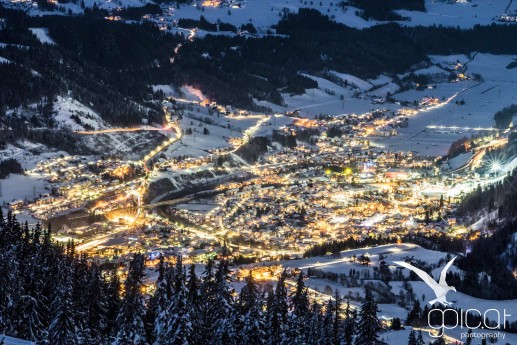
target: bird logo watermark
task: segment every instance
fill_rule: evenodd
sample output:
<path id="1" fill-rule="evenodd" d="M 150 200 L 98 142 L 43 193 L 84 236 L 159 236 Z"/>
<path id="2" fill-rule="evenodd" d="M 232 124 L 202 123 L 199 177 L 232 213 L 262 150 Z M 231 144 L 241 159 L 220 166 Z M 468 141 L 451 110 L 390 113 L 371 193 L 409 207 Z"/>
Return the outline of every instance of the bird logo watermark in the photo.
<path id="1" fill-rule="evenodd" d="M 426 283 L 433 291 L 436 297 L 429 302 L 430 305 L 441 304 L 442 308 L 432 308 L 427 315 L 429 327 L 439 334 L 429 332 L 432 337 L 444 337 L 446 329 L 450 330 L 459 327 L 462 329 L 466 328 L 471 331 L 460 334 L 462 339 L 469 338 L 493 338 L 495 337 L 504 339 L 505 333 L 498 330 L 504 330 L 511 314 L 508 314 L 506 309 L 503 309 L 502 313 L 497 309 L 489 309 L 483 312 L 474 308 L 467 309 L 466 311 L 449 308 L 453 303 L 446 300 L 446 295 L 451 291 L 456 292 L 456 288 L 447 284 L 446 280 L 446 276 L 456 257 L 454 257 L 445 266 L 442 270 L 438 282 L 426 272 L 406 262 L 396 261 L 394 263 L 412 271 Z M 471 333 L 476 329 L 482 329 L 493 333 Z M 430 322 L 432 318 L 435 322 Z"/>
<path id="2" fill-rule="evenodd" d="M 430 301 L 429 300 L 429 304 L 433 305 L 438 302 L 447 307 L 453 303 L 446 301 L 446 296 L 449 291 L 456 291 L 455 287 L 449 286 L 446 282 L 446 276 L 447 272 L 454 261 L 457 258 L 455 257 L 449 261 L 441 272 L 439 281 L 437 283 L 430 275 L 424 271 L 408 263 L 400 261 L 393 262 L 398 265 L 408 269 L 412 271 L 420 277 L 433 291 L 437 298 Z"/>

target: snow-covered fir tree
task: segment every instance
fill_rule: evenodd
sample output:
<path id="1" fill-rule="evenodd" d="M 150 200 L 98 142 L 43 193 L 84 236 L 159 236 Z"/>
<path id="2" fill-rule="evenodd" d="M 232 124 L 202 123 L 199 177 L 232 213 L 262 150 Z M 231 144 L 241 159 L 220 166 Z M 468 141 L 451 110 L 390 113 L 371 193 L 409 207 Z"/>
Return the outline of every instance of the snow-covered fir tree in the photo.
<path id="1" fill-rule="evenodd" d="M 254 280 L 251 271 L 249 275 L 246 279 L 246 285 L 242 288 L 239 296 L 238 311 L 238 341 L 243 344 L 258 345 L 265 344 L 265 323 L 263 309 L 263 303 L 264 295 L 260 291 Z"/>
<path id="2" fill-rule="evenodd" d="M 129 264 L 128 275 L 124 285 L 125 293 L 122 302 L 119 314 L 117 318 L 118 328 L 118 332 L 112 345 L 143 345 L 147 343 L 145 335 L 145 330 L 143 318 L 145 314 L 145 302 L 142 290 L 144 275 L 145 259 L 142 254 L 136 254 Z"/>
<path id="3" fill-rule="evenodd" d="M 168 319 L 168 310 L 172 294 L 172 279 L 174 275 L 172 269 L 168 267 L 166 269 L 163 256 L 160 256 L 160 259 L 158 269 L 158 277 L 156 283 L 156 290 L 150 301 L 148 311 L 149 322 L 151 322 L 153 326 L 153 335 L 151 340 L 157 345 L 166 343 L 167 339 L 165 326 Z"/>
<path id="4" fill-rule="evenodd" d="M 408 345 L 415 345 L 417 344 L 416 339 L 416 334 L 414 330 L 411 330 L 411 331 L 408 338 Z"/>
<path id="5" fill-rule="evenodd" d="M 356 310 L 351 307 L 349 299 L 347 300 L 344 312 L 345 316 L 343 334 L 343 341 L 344 345 L 352 345 L 357 328 L 357 317 Z"/>
<path id="6" fill-rule="evenodd" d="M 286 336 L 286 332 L 288 328 L 288 315 L 287 292 L 287 288 L 285 283 L 286 277 L 286 272 L 284 271 L 280 276 L 275 288 L 274 292 L 270 293 L 272 297 L 268 300 L 267 315 L 267 330 L 268 328 L 267 339 L 270 344 L 283 344 L 287 342 Z"/>
<path id="7" fill-rule="evenodd" d="M 236 344 L 236 337 L 237 333 L 235 328 L 237 317 L 235 308 L 234 291 L 230 284 L 230 280 L 228 262 L 227 260 L 221 260 L 218 265 L 215 277 L 216 288 L 215 292 L 214 309 L 216 312 L 216 319 L 214 325 L 215 330 L 213 344 L 226 345 Z"/>
<path id="8" fill-rule="evenodd" d="M 380 322 L 377 316 L 378 309 L 377 304 L 369 287 L 365 287 L 365 297 L 360 309 L 359 315 L 358 330 L 355 342 L 356 345 L 377 345 L 384 344 L 379 338 L 379 333 L 382 329 Z"/>
<path id="9" fill-rule="evenodd" d="M 74 345 L 78 343 L 78 339 L 76 323 L 74 321 L 74 305 L 72 297 L 72 284 L 70 267 L 64 266 L 61 270 L 61 281 L 57 288 L 52 302 L 51 321 L 48 332 L 48 338 L 49 344 L 62 345 Z"/>
<path id="10" fill-rule="evenodd" d="M 33 340 L 39 344 L 105 345 L 226 344 L 264 345 L 268 344 L 341 345 L 379 345 L 380 324 L 376 316 L 377 306 L 371 292 L 367 288 L 359 317 L 348 301 L 344 303 L 337 292 L 330 301 L 321 304 L 315 301 L 311 304 L 303 273 L 294 278 L 282 272 L 275 286 L 256 283 L 251 273 L 238 295 L 234 292 L 230 278 L 229 263 L 225 257 L 207 261 L 203 275 L 196 276 L 196 266 L 184 267 L 180 256 L 173 265 L 160 258 L 157 273 L 156 287 L 152 296 L 143 294 L 145 257 L 137 253 L 127 267 L 127 273 L 122 290 L 116 267 L 102 267 L 93 259 L 77 254 L 73 243 L 63 245 L 52 241 L 50 229 L 42 230 L 39 226 L 31 231 L 24 225 L 20 225 L 11 213 L 6 218 L 0 213 L 0 321 L 0 330 L 7 335 Z M 293 279 L 297 282 L 292 294 L 288 293 L 286 279 Z M 415 335 L 416 344 L 423 345 L 421 334 Z"/>
<path id="11" fill-rule="evenodd" d="M 192 317 L 190 313 L 191 307 L 190 303 L 188 301 L 188 293 L 185 282 L 186 280 L 185 269 L 182 264 L 182 259 L 180 255 L 177 259 L 176 267 L 174 271 L 173 292 L 167 307 L 166 313 L 168 316 L 164 328 L 166 343 L 172 345 L 187 345 L 191 343 L 193 330 L 192 325 Z"/>

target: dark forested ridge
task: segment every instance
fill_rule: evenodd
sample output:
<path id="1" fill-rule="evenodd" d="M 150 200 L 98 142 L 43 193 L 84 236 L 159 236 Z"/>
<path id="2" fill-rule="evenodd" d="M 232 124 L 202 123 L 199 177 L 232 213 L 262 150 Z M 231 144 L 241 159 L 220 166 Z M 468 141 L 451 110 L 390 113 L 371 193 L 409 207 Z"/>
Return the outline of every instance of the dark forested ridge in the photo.
<path id="1" fill-rule="evenodd" d="M 149 23 L 129 24 L 110 22 L 91 14 L 79 17 L 53 16 L 31 18 L 20 12 L 0 8 L 0 16 L 6 18 L 7 27 L 0 31 L 0 42 L 13 45 L 0 49 L 0 55 L 14 64 L 0 64 L 0 75 L 4 86 L 0 91 L 0 109 L 30 104 L 42 98 L 70 92 L 78 100 L 91 106 L 109 121 L 118 124 L 136 123 L 143 117 L 149 115 L 155 120 L 160 119 L 160 110 L 157 106 L 158 95 L 154 95 L 148 85 L 155 84 L 192 85 L 199 88 L 211 99 L 249 109 L 258 109 L 253 102 L 253 98 L 283 104 L 282 92 L 298 94 L 316 86 L 316 82 L 299 74 L 305 72 L 317 74 L 329 69 L 351 74 L 364 78 L 376 77 L 380 73 L 391 74 L 402 73 L 413 65 L 427 60 L 427 54 L 469 53 L 476 51 L 500 54 L 517 54 L 517 27 L 504 25 L 478 26 L 468 30 L 437 27 L 401 27 L 396 24 L 388 24 L 361 30 L 354 29 L 335 22 L 315 10 L 301 9 L 298 14 L 285 13 L 276 27 L 279 36 L 208 36 L 190 41 L 179 35 L 168 34 Z M 29 27 L 46 27 L 57 45 L 42 45 L 29 30 Z M 192 26 L 202 26 L 212 30 L 237 30 L 229 25 L 210 23 L 201 17 L 198 21 L 190 21 Z M 174 49 L 181 41 L 182 47 L 175 56 Z"/>
<path id="2" fill-rule="evenodd" d="M 517 196 L 517 170 L 510 173 L 500 182 L 484 189 L 480 187 L 465 196 L 459 209 L 460 215 L 466 215 L 495 214 L 485 226 L 485 232 L 477 239 L 470 244 L 467 254 L 457 262 L 459 267 L 467 272 L 463 278 L 456 274 L 450 274 L 451 282 L 455 283 L 457 288 L 466 293 L 480 298 L 499 299 L 517 299 L 517 280 L 511 271 L 517 266 L 516 244 L 517 222 L 517 205 L 514 201 Z"/>
<path id="3" fill-rule="evenodd" d="M 168 61 L 170 53 L 174 46 L 182 38 L 164 34 L 155 27 L 148 25 L 126 25 L 88 17 L 52 17 L 30 18 L 17 11 L 7 10 L 0 8 L 0 17 L 6 17 L 7 27 L 0 31 L 0 42 L 12 44 L 0 50 L 0 55 L 13 63 L 0 64 L 0 77 L 2 84 L 0 91 L 0 115 L 3 109 L 29 105 L 44 98 L 51 99 L 60 94 L 68 94 L 97 111 L 108 121 L 120 125 L 125 125 L 140 122 L 142 117 L 150 117 L 151 121 L 161 122 L 161 109 L 152 102 L 153 94 L 146 79 L 142 77 L 151 69 Z M 27 27 L 45 27 L 57 45 L 42 44 L 28 31 Z"/>
<path id="4" fill-rule="evenodd" d="M 373 294 L 367 286 L 360 313 L 356 314 L 338 293 L 323 305 L 309 302 L 309 293 L 304 283 L 303 274 L 299 275 L 293 292 L 288 292 L 285 271 L 274 285 L 258 285 L 250 275 L 238 295 L 230 285 L 229 262 L 223 258 L 217 262 L 208 261 L 203 274 L 198 278 L 194 264 L 186 269 L 180 257 L 170 264 L 161 259 L 156 272 L 158 277 L 154 283 L 146 277 L 144 255 L 136 254 L 127 264 L 124 283 L 120 283 L 117 267 L 102 265 L 87 257 L 75 254 L 73 242 L 65 246 L 52 241 L 50 229 L 44 230 L 37 226 L 33 229 L 18 223 L 10 212 L 5 219 L 0 212 L 0 333 L 45 344 L 59 345 L 106 344 L 226 344 L 352 344 L 355 337 L 356 344 L 369 344 L 380 339 L 381 327 L 376 315 L 378 310 Z"/>
<path id="5" fill-rule="evenodd" d="M 349 4 L 362 10 L 359 14 L 362 17 L 366 19 L 374 19 L 383 21 L 390 20 L 406 20 L 401 16 L 393 11 L 398 10 L 425 11 L 425 0 L 349 0 Z"/>

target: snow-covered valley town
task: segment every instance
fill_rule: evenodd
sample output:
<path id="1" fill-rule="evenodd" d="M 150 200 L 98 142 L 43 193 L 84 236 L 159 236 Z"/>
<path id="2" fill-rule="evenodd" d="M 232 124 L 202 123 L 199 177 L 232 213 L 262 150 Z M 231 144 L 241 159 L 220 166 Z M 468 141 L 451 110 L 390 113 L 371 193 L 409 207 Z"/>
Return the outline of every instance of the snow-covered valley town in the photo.
<path id="1" fill-rule="evenodd" d="M 426 9 L 370 7 L 362 1 L 230 1 L 156 2 L 139 1 L 0 1 L 0 71 L 6 83 L 26 85 L 0 95 L 0 224 L 5 263 L 28 254 L 38 258 L 46 244 L 57 247 L 59 287 L 67 286 L 66 277 L 85 280 L 53 293 L 44 277 L 19 296 L 9 288 L 0 291 L 0 344 L 195 344 L 199 343 L 316 344 L 517 344 L 516 250 L 517 134 L 513 121 L 517 111 L 517 52 L 511 43 L 492 43 L 482 30 L 513 33 L 517 4 L 512 1 L 415 1 Z M 363 64 L 327 42 L 363 35 L 366 42 L 384 30 L 405 44 L 379 54 L 369 41 L 352 54 L 365 52 Z M 89 283 L 101 285 L 107 307 L 77 304 L 70 320 L 86 319 L 67 329 L 65 299 L 92 292 Z M 214 297 L 224 317 L 197 308 L 191 293 Z M 281 49 L 305 52 L 303 34 L 319 54 L 293 57 Z M 0 264 L 0 274 L 10 272 L 30 281 L 31 273 Z M 14 326 L 17 311 L 8 305 L 14 297 L 28 320 Z M 90 30 L 109 31 L 108 35 L 85 45 Z M 450 47 L 439 47 L 441 31 L 451 30 Z M 90 308 L 99 308 L 105 324 L 89 319 Z M 129 299 L 136 297 L 139 310 L 128 311 Z M 410 49 L 409 55 L 390 58 L 398 49 Z M 53 300 L 38 303 L 40 293 Z M 61 21 L 72 29 L 64 33 Z M 271 57 L 262 51 L 273 47 Z M 146 318 L 133 321 L 138 312 Z M 91 19 L 100 26 L 89 28 Z"/>

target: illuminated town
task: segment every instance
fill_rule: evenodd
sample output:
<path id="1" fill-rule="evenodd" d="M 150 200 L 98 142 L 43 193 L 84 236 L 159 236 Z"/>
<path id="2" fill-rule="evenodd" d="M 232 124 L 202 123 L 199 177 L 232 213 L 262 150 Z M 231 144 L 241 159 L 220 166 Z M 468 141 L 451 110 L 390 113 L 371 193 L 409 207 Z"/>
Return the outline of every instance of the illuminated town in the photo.
<path id="1" fill-rule="evenodd" d="M 0 0 L 0 345 L 456 345 L 517 344 L 517 28 L 517 1 L 507 0 L 174 0 Z"/>
<path id="2" fill-rule="evenodd" d="M 154 256 L 162 252 L 169 256 L 182 255 L 186 260 L 201 263 L 211 256 L 228 249 L 234 257 L 244 257 L 257 261 L 299 257 L 313 245 L 329 241 L 388 236 L 401 240 L 411 234 L 445 234 L 452 237 L 475 239 L 480 231 L 473 231 L 454 214 L 461 197 L 479 185 L 494 184 L 513 168 L 493 159 L 494 155 L 485 152 L 504 146 L 511 131 L 472 129 L 484 133 L 477 140 L 470 159 L 453 169 L 445 162 L 436 165 L 436 157 L 420 156 L 413 152 L 396 152 L 382 144 L 382 138 L 396 136 L 398 127 L 406 126 L 412 116 L 428 109 L 429 101 L 425 100 L 415 108 L 405 108 L 395 111 L 381 108 L 364 114 L 354 114 L 314 120 L 298 117 L 295 113 L 266 115 L 232 111 L 213 102 L 196 102 L 173 99 L 164 103 L 168 122 L 161 128 L 145 127 L 112 129 L 78 132 L 82 135 L 95 135 L 108 133 L 157 131 L 164 134 L 164 140 L 139 160 L 125 160 L 114 157 L 94 160 L 85 157 L 69 156 L 40 162 L 27 174 L 45 179 L 49 192 L 31 201 L 13 201 L 10 207 L 17 212 L 26 212 L 46 225 L 50 223 L 59 230 L 54 234 L 59 241 L 74 241 L 77 250 L 110 260 L 124 259 L 136 250 Z M 179 119 L 204 113 L 226 117 L 230 120 L 241 119 L 251 120 L 254 124 L 243 132 L 241 137 L 228 137 L 226 146 L 215 148 L 207 155 L 179 160 L 175 158 L 169 159 L 160 154 L 181 141 L 190 125 Z M 274 121 L 287 123 L 274 130 L 276 136 L 309 138 L 308 142 L 267 152 L 255 163 L 250 164 L 236 156 L 236 152 L 258 133 L 270 132 Z M 149 185 L 165 177 L 188 183 L 181 187 L 150 194 Z M 438 129 L 430 125 L 429 132 Z M 433 108 L 443 105 L 435 102 Z M 190 114 L 188 108 L 197 110 Z"/>

